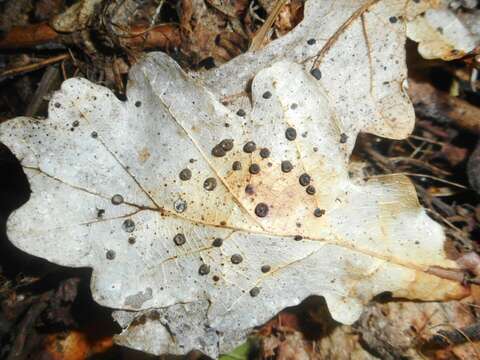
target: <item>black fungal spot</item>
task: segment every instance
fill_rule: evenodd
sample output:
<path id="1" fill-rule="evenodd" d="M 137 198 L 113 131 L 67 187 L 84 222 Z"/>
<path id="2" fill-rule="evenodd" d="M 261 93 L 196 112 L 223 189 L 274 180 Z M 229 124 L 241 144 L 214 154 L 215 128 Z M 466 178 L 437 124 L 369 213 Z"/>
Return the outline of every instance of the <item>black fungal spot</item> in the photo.
<path id="1" fill-rule="evenodd" d="M 115 205 L 119 205 L 123 203 L 124 201 L 123 197 L 119 194 L 115 194 L 111 199 L 112 204 Z"/>
<path id="2" fill-rule="evenodd" d="M 260 291 L 260 288 L 259 287 L 256 287 L 252 288 L 249 292 L 249 293 L 251 297 L 255 297 L 259 295 Z"/>
<path id="3" fill-rule="evenodd" d="M 389 19 L 389 22 L 393 24 L 397 22 L 398 21 L 397 17 L 393 16 L 392 15 Z"/>
<path id="4" fill-rule="evenodd" d="M 347 142 L 348 138 L 348 136 L 344 133 L 343 132 L 340 136 L 340 143 L 342 143 L 343 144 Z"/>
<path id="5" fill-rule="evenodd" d="M 267 91 L 263 93 L 262 97 L 265 99 L 270 99 L 272 95 L 273 94 L 269 91 Z"/>
<path id="6" fill-rule="evenodd" d="M 191 179 L 192 175 L 192 173 L 190 169 L 186 168 L 182 170 L 181 171 L 179 174 L 179 178 L 183 181 L 187 181 Z"/>
<path id="7" fill-rule="evenodd" d="M 263 273 L 267 273 L 271 270 L 271 266 L 269 265 L 263 265 L 261 268 L 261 272 Z"/>
<path id="8" fill-rule="evenodd" d="M 316 192 L 316 190 L 314 186 L 313 185 L 309 185 L 308 187 L 307 185 L 306 192 L 309 195 L 314 195 Z"/>
<path id="9" fill-rule="evenodd" d="M 211 152 L 214 157 L 221 157 L 225 156 L 226 152 L 222 147 L 221 145 L 216 145 L 212 150 L 212 152 Z"/>
<path id="10" fill-rule="evenodd" d="M 286 140 L 292 141 L 296 139 L 297 135 L 297 133 L 295 129 L 291 127 L 288 127 L 285 132 L 285 137 L 288 139 Z"/>
<path id="11" fill-rule="evenodd" d="M 249 166 L 249 172 L 252 174 L 258 174 L 260 171 L 260 167 L 259 165 L 254 163 Z"/>
<path id="12" fill-rule="evenodd" d="M 281 164 L 281 168 L 282 172 L 287 173 L 289 173 L 293 168 L 293 166 L 290 161 L 282 161 Z"/>
<path id="13" fill-rule="evenodd" d="M 239 254 L 233 254 L 230 259 L 233 264 L 240 264 L 243 260 L 242 256 Z"/>
<path id="14" fill-rule="evenodd" d="M 136 243 L 136 241 L 135 237 L 129 237 L 128 242 L 128 243 L 132 245 Z"/>
<path id="15" fill-rule="evenodd" d="M 260 151 L 260 156 L 264 159 L 269 157 L 270 155 L 270 150 L 267 148 L 262 148 Z"/>
<path id="16" fill-rule="evenodd" d="M 241 117 L 244 117 L 246 114 L 244 110 L 243 109 L 239 109 L 236 114 Z"/>
<path id="17" fill-rule="evenodd" d="M 97 212 L 97 218 L 103 218 L 104 214 L 105 214 L 105 210 L 103 209 L 98 209 Z"/>
<path id="18" fill-rule="evenodd" d="M 185 235 L 181 233 L 177 233 L 174 237 L 173 239 L 174 243 L 178 246 L 185 244 L 186 240 Z"/>
<path id="19" fill-rule="evenodd" d="M 219 276 L 215 275 L 212 277 L 212 279 L 213 281 L 218 282 L 220 280 Z"/>
<path id="20" fill-rule="evenodd" d="M 199 268 L 198 273 L 199 271 L 199 274 L 203 276 L 208 274 L 210 271 L 210 266 L 206 264 L 202 264 Z"/>
<path id="21" fill-rule="evenodd" d="M 248 195 L 252 195 L 256 192 L 254 192 L 254 187 L 250 184 L 249 184 L 245 187 L 245 191 Z"/>
<path id="22" fill-rule="evenodd" d="M 115 255 L 115 251 L 111 250 L 108 250 L 106 253 L 106 257 L 108 260 L 112 260 L 114 259 L 116 254 Z"/>
<path id="23" fill-rule="evenodd" d="M 309 45 L 314 45 L 316 42 L 317 41 L 313 38 L 309 39 L 307 41 L 308 46 Z"/>
<path id="24" fill-rule="evenodd" d="M 142 102 L 140 101 L 136 101 L 135 104 L 136 107 L 140 107 L 142 104 Z"/>
<path id="25" fill-rule="evenodd" d="M 314 211 L 314 216 L 316 217 L 320 217 L 324 215 L 325 214 L 325 210 L 318 208 L 317 207 Z"/>
<path id="26" fill-rule="evenodd" d="M 320 70 L 317 68 L 313 68 L 310 72 L 310 73 L 316 80 L 320 80 L 322 75 Z"/>
<path id="27" fill-rule="evenodd" d="M 301 186 L 306 186 L 310 184 L 311 178 L 307 173 L 303 173 L 299 178 L 299 182 Z"/>
<path id="28" fill-rule="evenodd" d="M 232 165 L 232 170 L 237 171 L 241 170 L 242 166 L 240 161 L 234 161 Z"/>
<path id="29" fill-rule="evenodd" d="M 61 106 L 61 104 L 57 102 L 53 105 L 57 108 L 60 108 Z"/>
<path id="30" fill-rule="evenodd" d="M 246 153 L 251 153 L 255 151 L 256 149 L 256 145 L 253 141 L 249 141 L 244 145 L 243 150 Z"/>
<path id="31" fill-rule="evenodd" d="M 125 232 L 130 233 L 134 231 L 135 229 L 135 223 L 134 221 L 130 219 L 126 219 L 122 224 L 122 228 Z"/>
<path id="32" fill-rule="evenodd" d="M 227 152 L 233 149 L 233 140 L 231 139 L 225 139 L 221 141 L 219 145 L 223 148 L 222 149 L 226 151 Z"/>
<path id="33" fill-rule="evenodd" d="M 267 216 L 269 209 L 268 205 L 264 203 L 260 203 L 256 205 L 255 209 L 255 213 L 257 216 L 262 218 Z"/>
<path id="34" fill-rule="evenodd" d="M 73 127 L 78 127 L 80 123 L 79 122 L 78 120 L 75 120 L 72 124 Z"/>
<path id="35" fill-rule="evenodd" d="M 98 137 L 98 133 L 94 131 L 91 133 L 91 137 L 93 138 L 97 138 Z"/>
<path id="36" fill-rule="evenodd" d="M 223 242 L 223 239 L 219 238 L 215 238 L 212 243 L 212 246 L 217 247 L 218 247 L 222 246 Z"/>
<path id="37" fill-rule="evenodd" d="M 295 235 L 297 236 L 294 236 L 294 240 L 296 241 L 300 241 L 304 238 L 303 237 L 299 235 Z"/>
<path id="38" fill-rule="evenodd" d="M 216 188 L 217 184 L 217 182 L 215 178 L 210 177 L 205 180 L 203 184 L 203 188 L 208 191 L 212 191 Z"/>
<path id="39" fill-rule="evenodd" d="M 297 107 L 298 109 L 298 104 L 294 103 L 293 102 L 290 106 L 290 109 L 295 110 Z"/>

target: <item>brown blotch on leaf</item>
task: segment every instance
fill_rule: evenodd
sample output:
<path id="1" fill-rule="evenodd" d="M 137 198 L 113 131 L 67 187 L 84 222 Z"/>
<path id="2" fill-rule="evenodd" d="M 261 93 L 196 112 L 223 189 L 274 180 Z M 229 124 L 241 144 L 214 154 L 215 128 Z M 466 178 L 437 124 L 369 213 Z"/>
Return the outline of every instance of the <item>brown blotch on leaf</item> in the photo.
<path id="1" fill-rule="evenodd" d="M 260 167 L 259 165 L 254 163 L 249 166 L 249 170 L 250 174 L 258 174 L 260 171 Z"/>
<path id="2" fill-rule="evenodd" d="M 244 145 L 243 150 L 246 153 L 251 153 L 255 151 L 256 149 L 256 145 L 253 141 L 249 141 Z"/>
<path id="3" fill-rule="evenodd" d="M 186 168 L 182 170 L 181 170 L 179 174 L 179 178 L 183 181 L 186 181 L 191 179 L 192 175 L 192 173 L 190 169 Z"/>
<path id="4" fill-rule="evenodd" d="M 262 217 L 262 218 L 267 216 L 269 209 L 268 205 L 264 203 L 260 203 L 256 205 L 255 209 L 255 213 L 258 217 Z"/>
<path id="5" fill-rule="evenodd" d="M 293 168 L 293 166 L 290 161 L 289 161 L 286 160 L 281 162 L 281 168 L 282 172 L 287 173 L 289 173 Z"/>
<path id="6" fill-rule="evenodd" d="M 255 297 L 259 295 L 260 291 L 260 288 L 259 287 L 256 287 L 252 288 L 249 292 L 249 293 L 251 297 Z"/>
<path id="7" fill-rule="evenodd" d="M 221 157 L 225 156 L 226 152 L 220 145 L 216 145 L 212 150 L 212 152 L 211 152 L 214 157 Z"/>
<path id="8" fill-rule="evenodd" d="M 179 233 L 175 235 L 173 239 L 174 243 L 178 246 L 185 244 L 186 240 L 184 234 Z"/>
<path id="9" fill-rule="evenodd" d="M 217 182 L 215 178 L 211 177 L 205 180 L 203 184 L 204 189 L 208 191 L 212 191 L 216 188 L 217 184 Z"/>
<path id="10" fill-rule="evenodd" d="M 234 161 L 232 165 L 232 170 L 237 171 L 241 170 L 242 166 L 240 161 Z"/>
<path id="11" fill-rule="evenodd" d="M 324 215 L 325 214 L 325 210 L 318 208 L 317 207 L 314 211 L 314 216 L 316 217 L 320 217 Z"/>
<path id="12" fill-rule="evenodd" d="M 233 264 L 240 264 L 243 260 L 242 256 L 239 254 L 233 254 L 230 259 Z"/>
<path id="13" fill-rule="evenodd" d="M 306 186 L 310 184 L 311 178 L 307 173 L 303 173 L 299 178 L 299 182 L 301 186 Z"/>
<path id="14" fill-rule="evenodd" d="M 198 269 L 199 274 L 203 276 L 208 274 L 210 271 L 210 266 L 206 264 L 202 264 L 201 266 L 200 264 L 199 271 Z"/>
<path id="15" fill-rule="evenodd" d="M 291 141 L 295 140 L 297 136 L 297 132 L 296 131 L 293 127 L 288 127 L 285 132 L 285 136 L 287 139 L 287 140 Z"/>

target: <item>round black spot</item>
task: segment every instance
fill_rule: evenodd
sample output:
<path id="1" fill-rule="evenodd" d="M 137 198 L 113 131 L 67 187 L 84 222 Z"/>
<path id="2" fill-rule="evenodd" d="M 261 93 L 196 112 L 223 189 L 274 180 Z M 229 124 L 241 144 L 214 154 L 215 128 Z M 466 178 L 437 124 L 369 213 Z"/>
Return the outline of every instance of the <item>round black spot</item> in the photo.
<path id="1" fill-rule="evenodd" d="M 91 133 L 91 137 L 93 138 L 97 138 L 98 137 L 98 133 L 94 131 Z"/>
<path id="2" fill-rule="evenodd" d="M 243 109 L 239 109 L 236 114 L 241 117 L 244 117 L 246 114 L 244 110 Z"/>
<path id="3" fill-rule="evenodd" d="M 270 155 L 270 150 L 267 148 L 262 148 L 260 151 L 260 156 L 264 159 L 269 157 Z"/>
<path id="4" fill-rule="evenodd" d="M 296 241 L 300 241 L 304 238 L 303 237 L 299 235 L 295 235 L 297 236 L 294 236 L 294 240 Z"/>
<path id="5" fill-rule="evenodd" d="M 290 109 L 294 110 L 298 108 L 298 104 L 294 103 L 293 102 L 290 106 Z"/>
<path id="6" fill-rule="evenodd" d="M 219 145 L 221 146 L 223 150 L 227 151 L 227 152 L 233 149 L 233 140 L 231 139 L 225 139 L 221 141 Z"/>
<path id="7" fill-rule="evenodd" d="M 299 178 L 299 182 L 301 186 L 306 186 L 310 184 L 311 178 L 307 173 L 303 173 Z"/>
<path id="8" fill-rule="evenodd" d="M 78 127 L 79 125 L 79 121 L 77 120 L 75 120 L 72 124 L 73 127 Z"/>
<path id="9" fill-rule="evenodd" d="M 53 105 L 57 108 L 60 108 L 61 106 L 61 104 L 57 102 Z"/>
<path id="10" fill-rule="evenodd" d="M 255 213 L 258 217 L 262 217 L 262 218 L 267 216 L 269 209 L 268 205 L 264 203 L 260 203 L 256 205 L 255 209 Z"/>
<path id="11" fill-rule="evenodd" d="M 180 171 L 182 172 L 179 173 L 179 177 L 182 181 L 186 181 L 191 179 L 192 175 L 192 173 L 190 169 L 186 168 Z"/>
<path id="12" fill-rule="evenodd" d="M 249 292 L 249 293 L 251 297 L 255 297 L 259 295 L 260 291 L 260 288 L 258 287 L 253 287 Z"/>
<path id="13" fill-rule="evenodd" d="M 314 211 L 314 216 L 316 217 L 320 217 L 324 215 L 325 214 L 325 210 L 318 208 L 317 207 Z"/>
<path id="14" fill-rule="evenodd" d="M 103 209 L 98 209 L 97 212 L 97 218 L 103 218 L 104 214 L 105 214 L 105 210 Z"/>
<path id="15" fill-rule="evenodd" d="M 234 161 L 232 165 L 232 170 L 237 171 L 241 170 L 242 166 L 240 161 Z"/>
<path id="16" fill-rule="evenodd" d="M 214 157 L 221 157 L 225 156 L 226 152 L 222 147 L 221 145 L 216 145 L 212 150 L 212 152 L 211 152 Z"/>
<path id="17" fill-rule="evenodd" d="M 269 91 L 265 91 L 267 92 L 264 92 L 262 96 L 263 96 L 264 99 L 270 99 L 272 95 L 273 94 Z"/>
<path id="18" fill-rule="evenodd" d="M 256 149 L 256 145 L 253 141 L 249 141 L 244 145 L 243 150 L 246 153 L 251 153 L 255 151 Z"/>
<path id="19" fill-rule="evenodd" d="M 389 19 L 389 22 L 393 24 L 397 22 L 398 21 L 397 17 L 393 16 L 392 15 Z"/>
<path id="20" fill-rule="evenodd" d="M 115 205 L 119 205 L 123 203 L 124 201 L 123 197 L 119 194 L 115 194 L 111 199 L 112 204 Z"/>
<path id="21" fill-rule="evenodd" d="M 286 160 L 281 162 L 281 168 L 282 172 L 287 173 L 289 173 L 293 168 L 293 166 L 290 161 L 289 161 Z"/>
<path id="22" fill-rule="evenodd" d="M 317 41 L 313 38 L 311 38 L 307 40 L 307 44 L 310 45 L 314 45 L 316 42 Z"/>
<path id="23" fill-rule="evenodd" d="M 220 280 L 219 276 L 215 275 L 212 277 L 212 279 L 213 281 L 218 282 Z"/>
<path id="24" fill-rule="evenodd" d="M 125 232 L 130 233 L 134 231 L 135 229 L 135 223 L 134 221 L 130 219 L 126 219 L 122 224 L 122 228 Z"/>
<path id="25" fill-rule="evenodd" d="M 134 237 L 129 237 L 128 242 L 128 243 L 132 245 L 136 243 L 136 238 Z"/>
<path id="26" fill-rule="evenodd" d="M 249 184 L 245 187 L 245 191 L 248 195 L 252 195 L 256 192 L 254 192 L 254 187 L 250 184 Z"/>
<path id="27" fill-rule="evenodd" d="M 288 139 L 286 140 L 292 141 L 296 139 L 297 135 L 297 133 L 295 129 L 291 127 L 288 127 L 285 132 L 285 137 Z"/>
<path id="28" fill-rule="evenodd" d="M 115 255 L 115 251 L 111 250 L 108 250 L 106 253 L 106 257 L 108 260 L 112 260 L 114 259 L 116 254 Z"/>
<path id="29" fill-rule="evenodd" d="M 184 234 L 179 233 L 175 235 L 173 239 L 174 243 L 178 246 L 185 244 L 186 240 Z"/>
<path id="30" fill-rule="evenodd" d="M 308 187 L 307 185 L 306 192 L 309 195 L 314 195 L 316 191 L 315 187 L 313 185 L 309 185 Z"/>
<path id="31" fill-rule="evenodd" d="M 261 268 L 261 272 L 263 273 L 267 273 L 271 270 L 271 266 L 269 265 L 263 265 Z"/>
<path id="32" fill-rule="evenodd" d="M 199 274 L 203 276 L 208 274 L 210 271 L 210 266 L 206 264 L 202 264 L 199 268 L 198 273 L 199 271 Z"/>
<path id="33" fill-rule="evenodd" d="M 344 144 L 345 143 L 347 142 L 348 138 L 348 137 L 345 133 L 341 133 L 340 138 L 340 143 Z"/>
<path id="34" fill-rule="evenodd" d="M 249 166 L 249 172 L 252 174 L 258 174 L 260 171 L 260 167 L 259 165 L 254 163 Z"/>
<path id="35" fill-rule="evenodd" d="M 217 182 L 215 178 L 210 177 L 205 180 L 203 184 L 203 188 L 208 191 L 212 191 L 216 188 L 217 184 Z"/>
<path id="36" fill-rule="evenodd" d="M 212 246 L 217 247 L 218 247 L 222 246 L 223 242 L 223 239 L 219 238 L 215 238 L 212 243 Z"/>
<path id="37" fill-rule="evenodd" d="M 233 264 L 240 264 L 243 260 L 242 256 L 239 254 L 233 254 L 230 259 Z"/>
<path id="38" fill-rule="evenodd" d="M 142 104 L 142 102 L 140 101 L 136 101 L 135 104 L 136 107 L 140 107 Z"/>
<path id="39" fill-rule="evenodd" d="M 320 80 L 322 75 L 320 70 L 317 68 L 313 68 L 310 72 L 310 73 L 316 80 Z"/>

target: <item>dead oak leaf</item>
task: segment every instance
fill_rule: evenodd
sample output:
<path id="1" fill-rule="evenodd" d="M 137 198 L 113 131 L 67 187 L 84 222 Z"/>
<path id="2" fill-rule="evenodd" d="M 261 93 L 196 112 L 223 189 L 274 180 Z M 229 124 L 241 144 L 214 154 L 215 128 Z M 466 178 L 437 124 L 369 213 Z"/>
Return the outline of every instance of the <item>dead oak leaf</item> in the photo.
<path id="1" fill-rule="evenodd" d="M 110 91 L 80 78 L 66 81 L 51 102 L 47 121 L 19 118 L 0 125 L 0 139 L 20 158 L 33 190 L 30 200 L 10 217 L 7 231 L 12 242 L 22 250 L 63 265 L 93 267 L 92 293 L 97 302 L 113 308 L 136 311 L 153 308 L 178 309 L 155 327 L 155 341 L 145 341 L 145 328 L 141 332 L 146 352 L 185 352 L 196 346 L 215 357 L 219 349 L 202 340 L 206 324 L 216 335 L 209 334 L 216 345 L 224 332 L 243 331 L 262 323 L 286 306 L 297 304 L 311 294 L 323 295 L 335 320 L 350 324 L 358 318 L 365 303 L 384 290 L 403 297 L 430 300 L 461 296 L 465 292 L 459 284 L 427 274 L 432 266 L 455 268 L 457 264 L 445 258 L 443 247 L 444 236 L 441 227 L 430 219 L 419 206 L 411 183 L 403 176 L 381 177 L 367 181 L 349 178 L 347 170 L 349 151 L 320 82 L 296 63 L 281 61 L 257 73 L 252 84 L 253 109 L 247 118 L 236 115 L 215 100 L 211 93 L 186 75 L 167 55 L 153 53 L 131 71 L 127 102 L 118 101 Z M 185 306 L 206 303 L 210 304 L 194 315 Z M 192 337 L 192 331 L 203 333 Z"/>

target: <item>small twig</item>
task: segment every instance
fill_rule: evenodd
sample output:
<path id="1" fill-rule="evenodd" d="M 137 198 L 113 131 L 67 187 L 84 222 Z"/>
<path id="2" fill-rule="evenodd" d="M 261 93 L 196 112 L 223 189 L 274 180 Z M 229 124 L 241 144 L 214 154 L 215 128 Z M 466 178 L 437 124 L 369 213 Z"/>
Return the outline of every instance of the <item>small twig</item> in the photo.
<path id="1" fill-rule="evenodd" d="M 440 330 L 433 337 L 423 344 L 422 348 L 425 350 L 443 349 L 453 345 L 453 346 L 463 344 L 467 342 L 480 341 L 480 322 L 459 329 L 449 330 Z M 474 348 L 476 352 L 478 351 Z"/>
<path id="2" fill-rule="evenodd" d="M 277 0 L 274 7 L 265 22 L 256 34 L 252 40 L 249 50 L 250 52 L 255 51 L 261 48 L 265 40 L 267 35 L 276 19 L 281 9 L 286 2 L 286 0 Z"/>
<path id="3" fill-rule="evenodd" d="M 0 78 L 21 74 L 37 70 L 46 66 L 68 59 L 71 55 L 67 53 L 68 54 L 63 54 L 52 57 L 39 62 L 18 67 L 6 70 L 0 73 Z"/>

